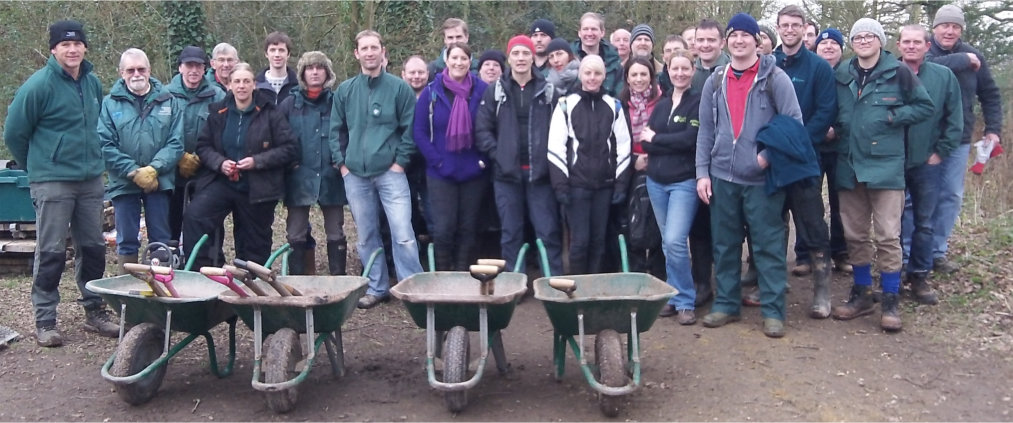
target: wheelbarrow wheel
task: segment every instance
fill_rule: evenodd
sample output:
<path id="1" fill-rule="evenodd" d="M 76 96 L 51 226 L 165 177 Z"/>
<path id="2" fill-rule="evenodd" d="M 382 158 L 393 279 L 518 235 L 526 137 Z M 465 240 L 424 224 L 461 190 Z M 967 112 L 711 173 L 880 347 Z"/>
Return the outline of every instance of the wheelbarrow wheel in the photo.
<path id="1" fill-rule="evenodd" d="M 297 373 L 296 368 L 297 364 L 302 357 L 301 346 L 298 335 L 292 328 L 284 328 L 268 336 L 265 342 L 264 371 L 266 383 L 280 383 L 290 380 Z M 298 395 L 298 387 L 294 386 L 283 390 L 265 393 L 266 398 L 269 408 L 276 413 L 285 413 L 292 410 L 296 403 Z"/>
<path id="2" fill-rule="evenodd" d="M 609 387 L 623 387 L 626 383 L 626 379 L 623 344 L 620 334 L 614 330 L 606 329 L 597 334 L 595 342 L 595 358 L 598 370 L 599 383 Z M 616 417 L 621 409 L 621 397 L 607 395 L 599 393 L 599 403 L 601 412 L 608 417 Z"/>
<path id="3" fill-rule="evenodd" d="M 443 378 L 445 383 L 458 383 L 466 380 L 469 361 L 470 347 L 468 332 L 464 326 L 455 326 L 447 334 L 443 351 L 443 359 L 444 365 Z M 445 403 L 450 412 L 459 412 L 467 406 L 467 390 L 445 392 Z"/>
<path id="4" fill-rule="evenodd" d="M 132 376 L 142 371 L 161 356 L 163 351 L 164 331 L 161 327 L 152 323 L 142 323 L 129 330 L 124 336 L 122 342 L 117 346 L 114 362 L 110 370 L 111 375 L 119 377 Z M 163 380 L 168 362 L 154 369 L 147 375 L 132 383 L 117 385 L 116 390 L 119 397 L 128 404 L 135 405 L 144 404 L 154 397 Z"/>

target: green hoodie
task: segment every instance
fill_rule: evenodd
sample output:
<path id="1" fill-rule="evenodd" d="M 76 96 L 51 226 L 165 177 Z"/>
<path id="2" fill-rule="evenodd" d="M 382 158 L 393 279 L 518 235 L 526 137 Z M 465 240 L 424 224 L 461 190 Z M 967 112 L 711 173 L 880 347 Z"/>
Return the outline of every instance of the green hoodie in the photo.
<path id="1" fill-rule="evenodd" d="M 413 141 L 412 129 L 416 97 L 410 86 L 404 80 L 385 72 L 374 78 L 362 73 L 341 83 L 334 95 L 329 133 L 329 143 L 334 165 L 338 167 L 344 165 L 354 174 L 361 177 L 370 177 L 383 174 L 395 163 L 407 169 L 411 155 L 417 150 Z"/>
<path id="2" fill-rule="evenodd" d="M 183 82 L 181 74 L 177 74 L 167 87 L 168 91 L 176 97 L 184 100 L 183 123 L 183 143 L 185 152 L 194 153 L 196 146 L 197 138 L 210 113 L 208 106 L 212 103 L 220 101 L 225 98 L 225 93 L 213 82 L 209 83 L 205 78 L 195 90 L 187 89 Z"/>
<path id="3" fill-rule="evenodd" d="M 126 194 L 137 194 L 144 191 L 126 175 L 139 168 L 150 165 L 158 171 L 158 190 L 174 189 L 175 167 L 183 151 L 183 101 L 176 98 L 155 78 L 150 78 L 151 88 L 143 98 L 136 97 L 128 89 L 123 79 L 118 80 L 103 100 L 98 132 L 102 142 L 102 151 L 108 173 L 107 193 L 111 199 Z"/>
<path id="4" fill-rule="evenodd" d="M 84 59 L 81 64 L 79 77 L 77 81 L 64 71 L 55 58 L 51 56 L 45 67 L 35 72 L 18 90 L 8 110 L 4 132 L 5 142 L 18 164 L 27 170 L 29 182 L 72 181 L 84 181 L 100 176 L 105 169 L 101 151 L 101 143 L 96 131 L 102 95 L 102 84 L 91 72 L 93 65 Z"/>

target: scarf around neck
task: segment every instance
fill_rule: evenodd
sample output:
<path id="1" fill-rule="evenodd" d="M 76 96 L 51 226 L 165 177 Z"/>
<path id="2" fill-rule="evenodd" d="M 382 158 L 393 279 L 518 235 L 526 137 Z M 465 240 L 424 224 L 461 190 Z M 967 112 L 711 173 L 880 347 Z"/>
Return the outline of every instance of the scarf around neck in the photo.
<path id="1" fill-rule="evenodd" d="M 445 88 L 451 91 L 454 95 L 446 131 L 446 149 L 451 152 L 457 152 L 471 148 L 473 144 L 472 129 L 472 120 L 468 104 L 473 82 L 470 74 L 466 75 L 462 82 L 455 81 L 449 74 L 449 69 L 444 69 L 442 81 Z"/>

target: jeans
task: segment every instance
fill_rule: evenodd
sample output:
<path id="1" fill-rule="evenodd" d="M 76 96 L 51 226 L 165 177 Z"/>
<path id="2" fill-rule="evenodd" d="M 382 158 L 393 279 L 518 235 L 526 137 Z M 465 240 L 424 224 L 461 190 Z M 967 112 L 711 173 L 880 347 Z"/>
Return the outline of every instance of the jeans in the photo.
<path id="1" fill-rule="evenodd" d="M 605 250 L 606 234 L 606 227 L 609 216 L 609 209 L 613 192 L 612 188 L 589 189 L 574 187 L 570 187 L 570 204 L 565 207 L 567 223 L 570 233 L 569 274 L 583 274 L 596 273 L 600 271 Z"/>
<path id="2" fill-rule="evenodd" d="M 865 184 L 856 181 L 854 188 L 849 190 L 843 189 L 839 192 L 841 201 L 841 211 L 845 233 L 848 243 L 850 264 L 857 266 L 870 265 L 874 259 L 880 272 L 888 273 L 899 272 L 902 266 L 902 253 L 900 245 L 900 231 L 904 190 L 872 189 L 866 188 Z"/>
<path id="3" fill-rule="evenodd" d="M 381 207 L 386 216 L 390 226 L 395 267 L 399 281 L 423 271 L 419 257 L 418 248 L 411 221 L 412 211 L 408 183 L 404 173 L 388 170 L 381 174 L 370 177 L 362 177 L 349 173 L 343 176 L 347 197 L 358 235 L 356 247 L 364 267 L 367 265 L 370 255 L 382 245 L 379 227 Z M 390 280 L 386 261 L 381 257 L 375 261 L 368 274 L 369 284 L 367 294 L 382 297 L 389 295 Z"/>
<path id="4" fill-rule="evenodd" d="M 949 157 L 943 159 L 939 170 L 938 199 L 933 216 L 933 258 L 944 258 L 948 250 L 947 242 L 961 210 L 964 187 L 964 182 L 970 150 L 970 144 L 961 144 L 953 151 Z"/>
<path id="5" fill-rule="evenodd" d="M 150 193 L 124 194 L 112 199 L 115 215 L 115 223 L 117 232 L 116 239 L 117 245 L 116 250 L 118 255 L 127 255 L 136 257 L 140 248 L 139 233 L 139 226 L 142 203 L 143 204 L 148 243 L 155 242 L 167 243 L 171 238 L 169 223 L 169 208 L 171 191 L 163 190 Z"/>
<path id="6" fill-rule="evenodd" d="M 75 249 L 76 282 L 82 296 L 77 302 L 88 310 L 102 307 L 104 303 L 101 297 L 87 289 L 85 284 L 89 281 L 102 278 L 105 270 L 105 244 L 102 236 L 103 176 L 89 180 L 69 182 L 34 182 L 30 184 L 30 193 L 35 207 L 37 235 L 31 299 L 34 307 L 37 328 L 56 325 L 57 306 L 60 301 L 59 285 L 66 261 L 66 239 L 69 228 Z"/>
<path id="7" fill-rule="evenodd" d="M 237 190 L 225 180 L 224 176 L 220 175 L 216 179 L 194 195 L 183 216 L 183 232 L 184 252 L 197 257 L 195 266 L 198 270 L 202 266 L 221 266 L 225 260 L 220 254 L 220 247 L 224 241 L 224 220 L 231 213 L 233 218 L 233 234 L 235 249 L 235 257 L 263 265 L 270 256 L 272 243 L 272 227 L 277 201 L 267 201 L 256 203 L 249 203 L 249 193 Z M 210 238 L 200 251 L 193 251 L 195 244 L 203 234 L 208 234 Z"/>
<path id="8" fill-rule="evenodd" d="M 648 178 L 647 187 L 653 209 L 662 237 L 662 247 L 666 260 L 667 283 L 679 292 L 668 302 L 678 310 L 694 310 L 696 295 L 690 264 L 687 239 L 696 213 L 698 201 L 695 178 L 671 184 L 660 184 Z"/>
<path id="9" fill-rule="evenodd" d="M 482 201 L 485 197 L 485 191 L 489 181 L 484 175 L 473 180 L 462 182 L 449 181 L 434 177 L 428 179 L 428 186 L 435 226 L 432 235 L 437 251 L 449 255 L 445 257 L 453 262 L 438 264 L 451 267 L 436 270 L 451 270 L 464 271 L 468 265 L 473 264 L 475 259 L 478 224 Z"/>
<path id="10" fill-rule="evenodd" d="M 938 200 L 939 193 L 938 180 L 940 165 L 924 164 L 906 171 L 906 180 L 907 192 L 902 221 L 901 239 L 904 257 L 909 272 L 922 272 L 931 270 L 933 265 L 933 223 L 932 219 Z"/>
<path id="11" fill-rule="evenodd" d="M 526 219 L 530 221 L 536 237 L 542 241 L 548 257 L 548 269 L 541 269 L 544 276 L 558 276 L 563 274 L 562 255 L 562 233 L 558 206 L 553 189 L 548 182 L 513 182 L 494 180 L 495 201 L 501 224 L 501 245 L 502 255 L 506 263 L 506 269 L 513 270 L 518 259 L 518 253 L 524 241 Z"/>

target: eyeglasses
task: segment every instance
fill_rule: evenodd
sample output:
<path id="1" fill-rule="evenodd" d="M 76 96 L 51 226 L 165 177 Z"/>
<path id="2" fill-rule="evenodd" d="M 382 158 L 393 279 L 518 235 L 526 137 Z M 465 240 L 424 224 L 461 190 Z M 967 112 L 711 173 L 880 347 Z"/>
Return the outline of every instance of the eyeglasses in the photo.
<path id="1" fill-rule="evenodd" d="M 135 68 L 131 68 L 123 69 L 122 72 L 126 74 L 135 74 L 133 73 L 141 74 L 145 74 L 148 72 L 148 68 L 144 67 L 139 67 Z"/>
<path id="2" fill-rule="evenodd" d="M 864 34 L 860 34 L 852 37 L 851 41 L 854 43 L 870 43 L 874 40 L 878 39 L 877 35 L 869 33 Z"/>
<path id="3" fill-rule="evenodd" d="M 798 23 L 783 23 L 779 25 L 779 28 L 783 30 L 791 29 L 798 30 L 802 28 L 804 24 Z"/>

